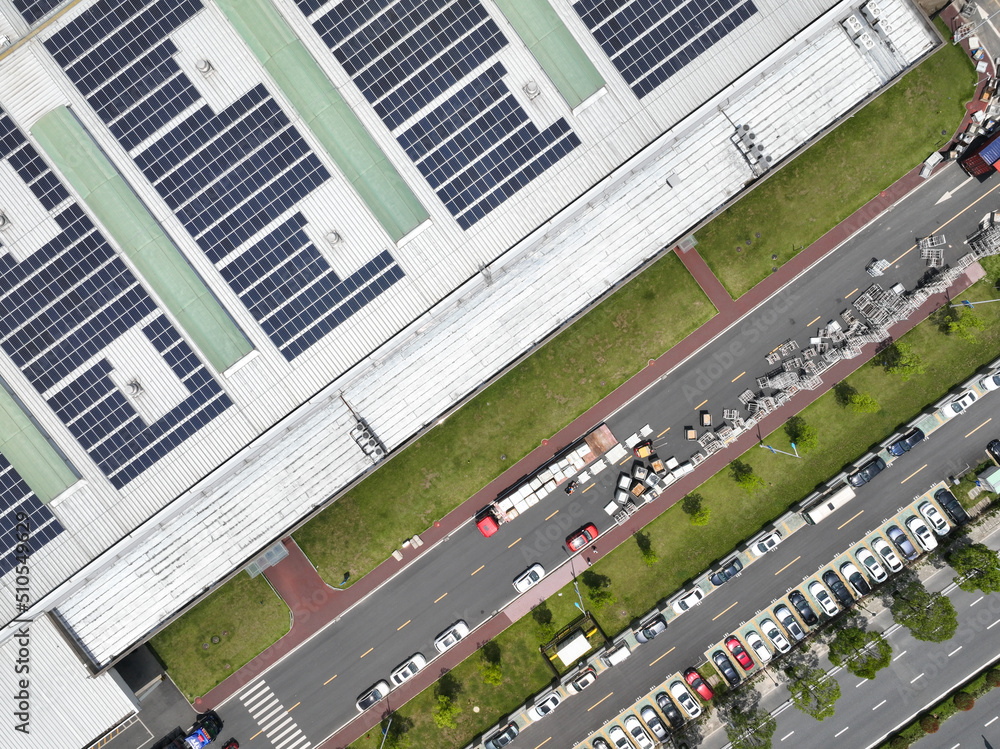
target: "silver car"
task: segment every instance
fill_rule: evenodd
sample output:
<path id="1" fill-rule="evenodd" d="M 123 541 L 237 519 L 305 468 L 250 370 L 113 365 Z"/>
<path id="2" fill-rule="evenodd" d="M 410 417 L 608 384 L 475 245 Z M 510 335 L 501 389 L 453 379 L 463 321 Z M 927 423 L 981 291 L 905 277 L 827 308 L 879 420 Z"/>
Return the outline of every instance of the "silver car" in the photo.
<path id="1" fill-rule="evenodd" d="M 659 742 L 667 738 L 668 732 L 666 726 L 658 714 L 652 707 L 647 705 L 640 710 L 640 714 L 646 725 Z"/>
<path id="2" fill-rule="evenodd" d="M 891 573 L 899 572 L 904 566 L 889 544 L 885 539 L 878 537 L 871 541 L 871 546 L 882 559 L 889 569 Z"/>
<path id="3" fill-rule="evenodd" d="M 805 637 L 805 633 L 786 605 L 780 604 L 773 609 L 774 614 L 778 620 L 785 628 L 791 637 L 797 641 L 801 640 Z"/>

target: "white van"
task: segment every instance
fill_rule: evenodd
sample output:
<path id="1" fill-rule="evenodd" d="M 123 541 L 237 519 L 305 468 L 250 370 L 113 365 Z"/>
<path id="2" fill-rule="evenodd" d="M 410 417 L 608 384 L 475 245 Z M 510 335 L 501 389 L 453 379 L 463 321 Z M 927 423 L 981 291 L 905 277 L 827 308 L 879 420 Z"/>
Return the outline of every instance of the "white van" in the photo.
<path id="1" fill-rule="evenodd" d="M 620 663 L 627 659 L 631 654 L 629 648 L 623 643 L 599 657 L 606 667 L 611 667 Z"/>

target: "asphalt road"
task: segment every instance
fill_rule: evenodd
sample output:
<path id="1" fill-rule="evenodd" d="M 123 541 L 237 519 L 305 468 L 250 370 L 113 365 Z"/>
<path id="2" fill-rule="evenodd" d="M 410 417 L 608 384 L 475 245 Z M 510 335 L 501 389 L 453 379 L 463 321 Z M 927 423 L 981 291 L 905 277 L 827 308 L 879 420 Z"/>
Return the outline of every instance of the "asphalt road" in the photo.
<path id="1" fill-rule="evenodd" d="M 285 708 L 295 705 L 294 720 L 314 745 L 357 715 L 354 703 L 359 694 L 417 651 L 433 657 L 433 636 L 461 617 L 474 627 L 515 598 L 511 580 L 531 563 L 540 562 L 549 571 L 568 559 L 562 542 L 569 532 L 590 521 L 605 531 L 612 522 L 601 508 L 612 497 L 616 472 L 607 470 L 594 490 L 569 496 L 557 491 L 486 541 L 470 522 L 418 559 L 370 597 L 265 674 L 266 685 Z M 735 404 L 736 396 L 768 368 L 763 356 L 789 337 L 805 346 L 814 328 L 849 307 L 849 297 L 867 288 L 873 280 L 863 270 L 873 256 L 898 260 L 879 282 L 885 287 L 899 281 L 911 289 L 926 270 L 915 249 L 904 255 L 916 239 L 948 221 L 946 259 L 953 260 L 966 251 L 962 240 L 1000 199 L 987 198 L 970 208 L 966 207 L 1000 185 L 970 181 L 953 165 L 907 198 L 674 371 L 607 421 L 620 440 L 649 422 L 657 433 L 671 426 L 673 435 L 696 418 L 695 406 L 704 400 L 721 424 L 721 409 Z M 631 675 L 632 693 L 659 674 L 685 666 L 715 638 L 709 634 L 734 627 L 745 613 L 776 596 L 774 570 L 797 555 L 803 555 L 793 570 L 811 573 L 804 560 L 824 561 L 852 539 L 861 524 L 842 533 L 798 534 L 781 547 L 781 551 L 712 597 L 695 613 L 680 618 L 667 639 L 679 649 L 647 673 L 641 666 Z M 237 696 L 219 708 L 229 732 L 242 740 L 258 734 L 261 728 Z M 880 481 L 880 491 L 864 490 L 859 495 L 874 520 L 896 507 L 909 492 L 887 492 L 892 471 Z M 658 452 L 682 459 L 694 451 L 690 445 L 674 438 Z M 586 715 L 593 722 L 615 714 L 615 700 Z M 549 719 L 554 725 L 577 710 L 569 703 Z M 791 568 L 777 580 L 779 587 L 796 583 Z M 744 602 L 713 623 L 707 620 L 730 604 Z M 253 747 L 276 746 L 262 733 L 255 738 Z M 639 653 L 629 664 L 649 663 L 657 656 Z M 958 419 L 950 428 L 957 433 L 968 420 Z M 534 736 L 517 744 L 535 746 Z M 574 737 L 585 726 L 573 723 Z M 643 647 L 656 651 L 657 643 Z"/>
<path id="2" fill-rule="evenodd" d="M 914 749 L 987 749 L 1000 748 L 1000 694 L 995 689 L 977 701 L 974 707 L 966 713 L 957 715 L 942 725 L 938 733 L 928 736 L 912 745 Z"/>

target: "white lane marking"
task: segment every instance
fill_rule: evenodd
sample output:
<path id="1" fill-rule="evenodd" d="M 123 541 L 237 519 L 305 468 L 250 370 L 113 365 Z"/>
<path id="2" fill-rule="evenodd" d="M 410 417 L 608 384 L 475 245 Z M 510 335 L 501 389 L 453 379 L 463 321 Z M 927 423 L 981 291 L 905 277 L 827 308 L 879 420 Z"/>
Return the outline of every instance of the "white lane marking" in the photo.
<path id="1" fill-rule="evenodd" d="M 924 673 L 922 673 L 910 681 L 911 684 L 918 680 L 924 676 Z"/>
<path id="2" fill-rule="evenodd" d="M 986 723 L 985 722 L 984 727 L 987 727 L 997 720 L 998 720 L 999 715 L 998 717 L 995 717 Z"/>
<path id="3" fill-rule="evenodd" d="M 836 736 L 834 737 L 838 737 L 849 729 L 849 727 L 846 727 L 834 735 Z"/>
<path id="4" fill-rule="evenodd" d="M 868 682 L 866 681 L 868 680 L 864 680 L 855 685 L 855 688 L 859 687 Z"/>
<path id="5" fill-rule="evenodd" d="M 963 646 L 959 646 L 959 647 L 950 653 L 949 652 L 948 657 L 950 657 L 961 650 Z"/>
<path id="6" fill-rule="evenodd" d="M 983 600 L 984 596 L 981 596 L 969 604 L 970 607 L 975 605 L 982 600 Z"/>
<path id="7" fill-rule="evenodd" d="M 782 741 L 783 741 L 790 737 L 794 734 L 794 730 L 790 732 L 785 736 L 780 739 Z"/>
<path id="8" fill-rule="evenodd" d="M 877 709 L 887 702 L 887 700 L 883 700 L 883 701 L 879 703 L 872 708 L 873 711 Z"/>
<path id="9" fill-rule="evenodd" d="M 986 628 L 987 630 L 991 629 L 998 624 L 1000 624 L 1000 619 L 998 619 L 998 620 L 994 622 Z"/>
<path id="10" fill-rule="evenodd" d="M 960 743 L 956 743 L 951 749 L 958 749 L 958 748 L 960 745 Z"/>
<path id="11" fill-rule="evenodd" d="M 908 652 L 908 651 L 905 650 L 901 652 L 892 660 L 894 661 L 898 660 L 900 658 Z"/>

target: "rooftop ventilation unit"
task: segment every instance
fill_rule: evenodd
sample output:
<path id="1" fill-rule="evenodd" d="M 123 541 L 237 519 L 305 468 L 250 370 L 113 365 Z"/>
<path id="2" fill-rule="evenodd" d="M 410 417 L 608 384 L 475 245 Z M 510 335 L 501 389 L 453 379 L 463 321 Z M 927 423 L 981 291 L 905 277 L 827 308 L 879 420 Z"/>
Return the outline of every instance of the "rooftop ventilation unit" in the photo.
<path id="1" fill-rule="evenodd" d="M 386 456 L 386 450 L 378 438 L 367 424 L 359 420 L 351 430 L 350 435 L 366 455 L 375 462 L 377 462 Z"/>
<path id="2" fill-rule="evenodd" d="M 882 10 L 879 4 L 876 0 L 869 0 L 862 8 L 863 13 L 870 23 L 873 23 L 882 16 Z"/>
<path id="3" fill-rule="evenodd" d="M 523 90 L 527 95 L 530 101 L 536 98 L 541 94 L 540 88 L 534 80 L 530 80 L 523 86 Z"/>
<path id="4" fill-rule="evenodd" d="M 342 236 L 338 232 L 334 231 L 329 231 L 325 236 L 326 241 L 332 246 L 334 246 L 342 242 Z"/>
<path id="5" fill-rule="evenodd" d="M 131 397 L 136 397 L 140 395 L 145 391 L 138 379 L 133 379 L 127 383 L 128 393 Z"/>
<path id="6" fill-rule="evenodd" d="M 858 16 L 852 14 L 848 18 L 844 20 L 842 24 L 849 36 L 853 39 L 862 31 L 862 22 L 856 17 Z"/>
<path id="7" fill-rule="evenodd" d="M 206 59 L 201 59 L 197 61 L 196 66 L 199 72 L 206 78 L 210 76 L 214 71 L 214 67 L 210 61 Z"/>
<path id="8" fill-rule="evenodd" d="M 893 26 L 887 19 L 881 19 L 873 25 L 875 29 L 882 37 L 888 38 L 893 33 Z"/>
<path id="9" fill-rule="evenodd" d="M 875 45 L 875 43 L 868 32 L 863 32 L 858 38 L 854 40 L 857 46 L 864 51 L 871 50 Z"/>

